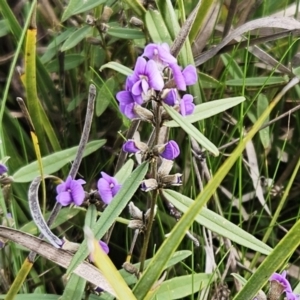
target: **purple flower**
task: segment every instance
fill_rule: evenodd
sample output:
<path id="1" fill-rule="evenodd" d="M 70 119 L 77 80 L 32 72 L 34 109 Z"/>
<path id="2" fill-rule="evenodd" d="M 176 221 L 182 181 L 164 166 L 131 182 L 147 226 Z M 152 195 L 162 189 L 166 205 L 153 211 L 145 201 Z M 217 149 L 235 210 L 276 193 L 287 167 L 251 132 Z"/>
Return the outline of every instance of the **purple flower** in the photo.
<path id="1" fill-rule="evenodd" d="M 134 111 L 134 107 L 136 104 L 135 100 L 131 92 L 127 91 L 121 91 L 117 93 L 116 97 L 119 102 L 119 106 L 121 113 L 123 113 L 127 118 L 132 119 L 136 118 L 138 117 Z"/>
<path id="2" fill-rule="evenodd" d="M 146 59 L 139 57 L 137 60 L 134 72 L 129 78 L 129 82 L 133 83 L 131 90 L 134 96 L 143 96 L 147 95 L 150 89 L 158 90 L 162 90 L 164 86 L 164 82 L 161 74 L 160 73 L 156 64 L 153 60 L 146 61 Z"/>
<path id="3" fill-rule="evenodd" d="M 102 200 L 105 204 L 109 204 L 112 200 L 115 195 L 117 194 L 121 187 L 121 185 L 119 185 L 117 179 L 108 175 L 104 172 L 101 172 L 102 178 L 99 179 L 97 185 L 99 194 L 100 194 Z"/>
<path id="4" fill-rule="evenodd" d="M 103 251 L 107 254 L 109 253 L 109 249 L 108 245 L 104 242 L 100 240 L 99 243 L 99 244 Z"/>
<path id="5" fill-rule="evenodd" d="M 166 159 L 171 160 L 175 159 L 180 153 L 180 152 L 179 148 L 176 142 L 172 140 L 169 141 L 169 142 L 165 144 L 165 146 L 164 151 L 159 155 L 162 157 Z"/>
<path id="6" fill-rule="evenodd" d="M 0 176 L 7 172 L 8 170 L 8 169 L 4 164 L 0 163 Z"/>
<path id="7" fill-rule="evenodd" d="M 74 178 L 73 180 L 71 176 L 68 176 L 66 181 L 59 184 L 56 188 L 57 194 L 56 199 L 62 206 L 66 206 L 72 204 L 72 203 L 78 206 L 80 206 L 83 202 L 85 197 L 85 193 L 83 188 L 82 185 L 86 183 L 84 180 L 80 179 L 76 180 Z"/>
<path id="8" fill-rule="evenodd" d="M 122 148 L 124 152 L 132 153 L 136 153 L 140 151 L 139 147 L 138 149 L 137 147 L 134 141 L 135 140 L 128 140 L 128 141 L 124 143 Z"/>
<path id="9" fill-rule="evenodd" d="M 168 93 L 166 97 L 163 101 L 167 104 L 171 106 L 174 106 L 177 102 L 177 93 L 176 89 L 170 89 L 170 91 Z"/>
<path id="10" fill-rule="evenodd" d="M 286 293 L 286 299 L 289 300 L 298 300 L 300 299 L 300 295 L 296 294 L 293 293 L 291 286 L 289 282 L 286 278 L 286 271 L 283 271 L 282 274 L 276 273 L 272 274 L 272 275 L 269 280 L 270 282 L 275 281 L 279 283 L 282 287 L 281 291 Z"/>
<path id="11" fill-rule="evenodd" d="M 189 94 L 185 94 L 182 98 L 179 105 L 180 105 L 180 113 L 182 116 L 186 116 L 192 114 L 195 108 L 195 106 L 193 102 L 193 96 Z"/>
<path id="12" fill-rule="evenodd" d="M 186 90 L 186 86 L 188 86 L 196 83 L 197 79 L 197 76 L 196 69 L 194 66 L 190 65 L 188 65 L 182 72 L 180 66 L 176 64 L 171 64 L 170 67 L 172 70 L 173 74 L 173 78 L 175 82 L 178 89 L 184 91 Z"/>
<path id="13" fill-rule="evenodd" d="M 184 78 L 185 82 L 187 86 L 195 84 L 197 81 L 197 75 L 196 68 L 192 65 L 188 65 L 182 72 L 182 74 Z"/>
<path id="14" fill-rule="evenodd" d="M 177 63 L 177 59 L 170 53 L 170 49 L 168 45 L 169 44 L 164 43 L 160 45 L 151 43 L 146 46 L 142 55 L 142 56 L 146 56 L 146 57 L 155 61 L 161 68 L 162 69 L 167 65 Z"/>

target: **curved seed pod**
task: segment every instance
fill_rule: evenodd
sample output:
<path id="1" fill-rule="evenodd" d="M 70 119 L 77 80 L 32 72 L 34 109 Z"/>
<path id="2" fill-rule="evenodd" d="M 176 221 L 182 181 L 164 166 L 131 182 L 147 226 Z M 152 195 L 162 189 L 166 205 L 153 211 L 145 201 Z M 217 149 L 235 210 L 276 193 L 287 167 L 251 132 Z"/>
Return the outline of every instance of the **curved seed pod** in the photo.
<path id="1" fill-rule="evenodd" d="M 40 231 L 44 236 L 54 247 L 59 248 L 63 245 L 63 240 L 59 239 L 56 235 L 54 235 L 48 226 L 42 214 L 39 203 L 38 196 L 38 191 L 41 181 L 42 181 L 41 176 L 39 176 L 34 179 L 30 185 L 28 192 L 28 195 L 29 205 L 32 217 L 35 223 L 39 229 Z M 59 179 L 58 177 L 47 175 L 48 176 L 44 176 L 44 178 L 48 178 Z"/>

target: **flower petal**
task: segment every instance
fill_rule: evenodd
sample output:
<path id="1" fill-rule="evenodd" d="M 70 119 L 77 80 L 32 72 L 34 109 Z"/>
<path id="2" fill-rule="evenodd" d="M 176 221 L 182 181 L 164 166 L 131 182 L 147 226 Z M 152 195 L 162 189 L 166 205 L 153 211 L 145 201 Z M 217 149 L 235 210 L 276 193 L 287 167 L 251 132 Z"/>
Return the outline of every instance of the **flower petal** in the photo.
<path id="1" fill-rule="evenodd" d="M 7 172 L 8 170 L 8 169 L 4 164 L 0 163 L 0 176 Z"/>
<path id="2" fill-rule="evenodd" d="M 128 140 L 128 141 L 124 143 L 122 148 L 124 152 L 132 153 L 136 153 L 140 151 L 141 150 L 137 148 L 135 144 L 134 140 Z"/>
<path id="3" fill-rule="evenodd" d="M 173 78 L 176 84 L 178 89 L 184 91 L 186 90 L 186 85 L 185 80 L 182 74 L 180 67 L 176 64 L 171 64 L 170 67 L 172 70 L 173 74 Z"/>
<path id="4" fill-rule="evenodd" d="M 188 65 L 182 72 L 182 74 L 184 78 L 186 85 L 192 85 L 196 83 L 197 81 L 197 73 L 196 68 L 192 65 Z"/>
<path id="5" fill-rule="evenodd" d="M 113 197 L 111 188 L 109 183 L 104 178 L 100 178 L 97 183 L 98 191 L 102 200 L 105 204 L 109 204 L 111 201 Z"/>
<path id="6" fill-rule="evenodd" d="M 175 159 L 180 153 L 179 147 L 178 146 L 176 142 L 172 140 L 170 140 L 165 146 L 165 147 L 164 151 L 160 154 L 161 156 L 162 157 L 166 159 L 171 160 Z"/>
<path id="7" fill-rule="evenodd" d="M 108 245 L 104 242 L 100 240 L 99 243 L 99 244 L 103 251 L 107 254 L 109 253 L 109 249 Z"/>
<path id="8" fill-rule="evenodd" d="M 193 96 L 189 94 L 185 94 L 187 95 L 184 95 L 180 102 L 180 112 L 182 116 L 184 116 L 192 114 L 195 108 L 195 106 L 193 102 Z"/>
<path id="9" fill-rule="evenodd" d="M 64 191 L 66 192 L 60 192 L 56 197 L 57 202 L 59 202 L 62 206 L 66 206 L 71 204 L 72 202 L 72 198 L 70 192 Z"/>
<path id="10" fill-rule="evenodd" d="M 150 87 L 154 89 L 159 91 L 163 89 L 164 85 L 164 82 L 162 76 L 159 71 L 156 64 L 153 60 L 149 60 L 147 63 L 145 73 L 148 78 L 148 82 Z"/>
<path id="11" fill-rule="evenodd" d="M 170 90 L 166 97 L 163 101 L 167 104 L 171 106 L 174 106 L 176 104 L 177 100 L 177 94 L 176 89 L 170 89 Z"/>
<path id="12" fill-rule="evenodd" d="M 72 200 L 75 205 L 80 206 L 83 202 L 85 197 L 85 193 L 83 188 L 81 184 L 76 180 L 73 180 L 71 183 L 70 187 L 71 191 Z"/>

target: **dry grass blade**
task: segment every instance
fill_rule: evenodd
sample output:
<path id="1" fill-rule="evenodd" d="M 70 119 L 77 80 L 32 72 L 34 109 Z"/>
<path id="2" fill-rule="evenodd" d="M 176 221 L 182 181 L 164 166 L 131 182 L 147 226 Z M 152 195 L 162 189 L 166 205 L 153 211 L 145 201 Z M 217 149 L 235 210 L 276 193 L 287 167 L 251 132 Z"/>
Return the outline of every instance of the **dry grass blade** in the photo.
<path id="1" fill-rule="evenodd" d="M 36 237 L 26 233 L 10 228 L 4 226 L 0 226 L 0 237 L 7 239 L 25 247 L 30 250 L 35 252 L 58 265 L 62 266 L 63 268 L 67 269 L 70 263 L 73 256 L 72 254 L 66 251 L 59 249 L 57 249 L 48 243 Z M 108 283 L 107 281 L 97 268 L 85 261 L 84 260 L 73 272 L 86 280 L 107 291 L 113 295 L 115 295 L 114 291 Z"/>
<path id="2" fill-rule="evenodd" d="M 197 5 L 189 16 L 188 18 L 183 25 L 180 30 L 179 33 L 174 41 L 174 42 L 171 47 L 170 52 L 176 57 L 177 57 L 185 41 L 188 36 L 196 16 L 200 6 L 201 2 L 200 0 Z"/>
<path id="3" fill-rule="evenodd" d="M 300 29 L 300 22 L 294 19 L 285 17 L 264 17 L 266 18 L 257 19 L 244 24 L 233 31 L 222 40 L 223 41 L 211 49 L 205 52 L 199 56 L 195 58 L 195 62 L 196 66 L 198 66 L 209 60 L 209 59 L 213 57 L 226 45 L 231 41 L 239 37 L 246 32 L 256 29 L 265 27 L 270 28 L 280 28 L 288 30 L 293 30 Z"/>

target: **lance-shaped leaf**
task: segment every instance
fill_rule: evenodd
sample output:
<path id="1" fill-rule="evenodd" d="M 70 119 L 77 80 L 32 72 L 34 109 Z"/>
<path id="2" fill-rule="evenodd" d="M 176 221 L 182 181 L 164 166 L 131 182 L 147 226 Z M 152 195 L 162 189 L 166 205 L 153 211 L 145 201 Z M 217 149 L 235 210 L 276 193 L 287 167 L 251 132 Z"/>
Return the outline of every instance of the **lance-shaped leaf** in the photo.
<path id="1" fill-rule="evenodd" d="M 115 221 L 132 197 L 140 185 L 141 182 L 144 178 L 148 170 L 148 162 L 145 162 L 136 168 L 126 179 L 120 190 L 116 195 L 108 206 L 102 214 L 100 218 L 92 229 L 96 239 L 101 239 Z M 85 240 L 81 245 L 79 249 L 75 255 L 69 268 L 68 273 L 72 272 L 77 265 L 81 262 L 87 257 L 88 253 L 87 245 Z"/>
<path id="2" fill-rule="evenodd" d="M 237 97 L 234 97 L 216 100 L 196 105 L 193 114 L 183 117 L 183 120 L 188 123 L 192 123 L 205 119 L 222 112 L 241 103 L 241 102 L 245 101 L 245 97 L 241 96 Z M 169 127 L 178 127 L 179 125 L 176 121 L 172 120 L 174 121 L 169 121 L 164 124 L 165 125 Z"/>
<path id="3" fill-rule="evenodd" d="M 203 207 L 199 214 L 194 220 L 212 231 L 233 241 L 241 245 L 251 249 L 262 253 L 268 255 L 273 249 L 264 243 L 253 236 L 236 225 L 230 222 L 223 217 L 205 207 Z M 162 191 L 165 198 L 173 204 L 176 208 L 185 213 L 194 201 L 191 199 L 173 190 L 166 189 Z"/>
<path id="4" fill-rule="evenodd" d="M 43 167 L 43 172 L 46 174 L 51 174 L 61 169 L 65 165 L 75 159 L 78 148 L 77 146 L 71 148 L 60 151 L 44 157 L 41 159 Z M 27 182 L 31 181 L 39 175 L 38 165 L 37 161 L 35 161 L 19 169 L 13 176 L 15 182 Z M 84 152 L 83 156 L 86 156 L 94 152 L 104 145 L 106 141 L 104 140 L 96 140 L 98 141 L 93 141 L 87 144 Z"/>
<path id="5" fill-rule="evenodd" d="M 70 252 L 60 249 L 55 248 L 47 242 L 40 239 L 31 235 L 21 232 L 15 229 L 4 227 L 6 226 L 0 226 L 0 237 L 10 240 L 29 249 L 30 250 L 35 252 L 58 265 L 64 268 L 68 268 L 69 265 L 73 256 Z M 98 269 L 89 263 L 84 261 L 74 269 L 74 273 L 82 277 L 83 278 L 113 295 L 115 295 L 115 292 Z"/>
<path id="6" fill-rule="evenodd" d="M 219 152 L 216 146 L 211 142 L 195 127 L 191 124 L 187 122 L 186 121 L 183 116 L 182 116 L 176 111 L 171 107 L 163 103 L 163 106 L 168 113 L 173 119 L 186 133 L 192 137 L 202 146 L 206 149 L 211 152 L 216 156 L 218 156 Z"/>
<path id="7" fill-rule="evenodd" d="M 115 62 L 110 62 L 101 66 L 101 68 L 99 70 L 101 71 L 106 68 L 108 68 L 116 71 L 126 76 L 133 74 L 133 70 L 119 63 Z"/>

